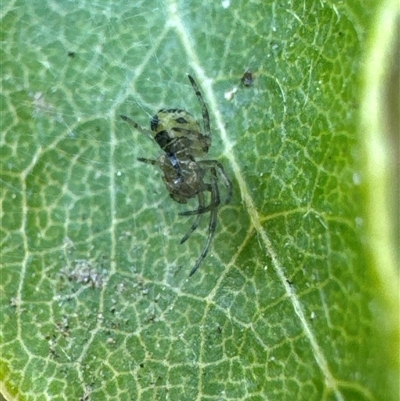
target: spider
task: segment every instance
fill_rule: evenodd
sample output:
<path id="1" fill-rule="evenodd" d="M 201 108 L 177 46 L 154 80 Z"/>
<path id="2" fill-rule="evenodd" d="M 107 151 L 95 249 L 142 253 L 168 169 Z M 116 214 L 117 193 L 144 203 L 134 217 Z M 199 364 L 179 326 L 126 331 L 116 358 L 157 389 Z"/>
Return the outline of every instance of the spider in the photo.
<path id="1" fill-rule="evenodd" d="M 206 104 L 198 87 L 192 76 L 187 75 L 194 90 L 202 110 L 204 134 L 202 131 L 200 125 L 189 112 L 181 109 L 161 109 L 150 120 L 150 130 L 143 128 L 127 116 L 121 115 L 122 119 L 130 124 L 140 132 L 150 137 L 159 145 L 163 152 L 157 159 L 137 158 L 142 162 L 159 167 L 163 174 L 163 181 L 172 199 L 179 203 L 186 204 L 190 199 L 198 197 L 198 209 L 181 212 L 180 216 L 197 216 L 187 232 L 180 241 L 182 245 L 197 228 L 203 215 L 210 212 L 207 239 L 203 249 L 189 275 L 190 277 L 195 273 L 206 256 L 208 252 L 214 236 L 217 224 L 217 212 L 221 204 L 219 184 L 221 178 L 226 188 L 225 204 L 230 202 L 232 195 L 232 184 L 221 163 L 216 160 L 196 160 L 196 158 L 206 156 L 211 145 L 211 137 L 209 113 Z M 206 193 L 210 194 L 207 198 Z"/>

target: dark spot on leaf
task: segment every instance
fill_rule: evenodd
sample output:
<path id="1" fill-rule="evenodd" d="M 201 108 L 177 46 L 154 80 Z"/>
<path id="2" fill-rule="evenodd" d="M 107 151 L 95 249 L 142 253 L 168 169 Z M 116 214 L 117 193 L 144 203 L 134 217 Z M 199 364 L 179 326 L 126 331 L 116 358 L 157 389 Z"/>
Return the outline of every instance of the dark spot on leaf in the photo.
<path id="1" fill-rule="evenodd" d="M 254 77 L 251 71 L 247 70 L 244 74 L 242 78 L 241 77 L 241 82 L 242 82 L 244 86 L 249 87 L 253 85 L 254 81 Z"/>

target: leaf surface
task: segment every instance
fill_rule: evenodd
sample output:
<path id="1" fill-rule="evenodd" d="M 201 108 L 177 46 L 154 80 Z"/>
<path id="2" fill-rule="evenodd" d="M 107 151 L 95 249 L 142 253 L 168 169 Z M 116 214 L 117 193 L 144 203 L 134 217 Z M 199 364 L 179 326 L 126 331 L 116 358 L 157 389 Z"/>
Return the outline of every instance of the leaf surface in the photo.
<path id="1" fill-rule="evenodd" d="M 8 394 L 18 399 L 89 400 L 379 400 L 385 392 L 385 366 L 378 359 L 379 337 L 373 313 L 376 289 L 361 243 L 363 232 L 359 167 L 354 158 L 358 148 L 357 123 L 360 94 L 360 62 L 366 49 L 366 32 L 377 4 L 354 1 L 336 5 L 326 2 L 204 2 L 100 2 L 11 2 L 3 4 L 1 174 L 2 225 L 1 276 L 1 379 Z M 209 254 L 194 277 L 187 278 L 206 240 L 209 215 L 185 244 L 179 243 L 194 218 L 179 216 L 179 212 L 197 208 L 194 201 L 182 206 L 170 198 L 156 167 L 138 162 L 137 157 L 156 158 L 161 151 L 153 141 L 121 120 L 120 113 L 128 116 L 145 128 L 160 107 L 185 109 L 201 121 L 201 108 L 187 78 L 187 72 L 196 78 L 210 111 L 213 143 L 208 157 L 221 161 L 234 184 L 233 201 L 219 210 L 217 232 Z M 254 80 L 249 87 L 240 81 L 246 71 L 252 71 Z"/>

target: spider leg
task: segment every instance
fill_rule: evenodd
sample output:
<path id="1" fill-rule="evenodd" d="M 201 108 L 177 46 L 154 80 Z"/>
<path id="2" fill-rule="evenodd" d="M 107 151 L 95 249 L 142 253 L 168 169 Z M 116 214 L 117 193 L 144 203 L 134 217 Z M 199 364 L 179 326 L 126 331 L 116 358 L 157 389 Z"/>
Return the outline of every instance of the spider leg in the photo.
<path id="1" fill-rule="evenodd" d="M 197 228 L 203 214 L 198 213 L 195 220 L 188 231 L 182 239 L 181 238 L 180 244 L 183 244 Z M 199 208 L 205 207 L 204 206 L 204 201 L 205 203 L 203 192 L 199 192 L 198 196 L 199 204 Z"/>
<path id="2" fill-rule="evenodd" d="M 206 213 L 210 211 L 214 208 L 218 206 L 218 204 L 214 204 L 212 201 L 208 206 L 199 207 L 198 209 L 185 211 L 184 212 L 180 212 L 179 215 L 184 216 L 200 215 Z"/>
<path id="3" fill-rule="evenodd" d="M 197 85 L 197 84 L 191 75 L 187 75 L 195 92 L 201 106 L 202 110 L 203 119 L 204 125 L 204 129 L 207 136 L 211 136 L 210 124 L 210 120 L 208 111 L 207 106 Z"/>
<path id="4" fill-rule="evenodd" d="M 230 203 L 232 196 L 232 183 L 230 179 L 228 177 L 221 163 L 216 160 L 201 160 L 197 162 L 197 163 L 204 167 L 206 169 L 210 169 L 214 168 L 216 171 L 218 168 L 218 171 L 224 182 L 224 184 L 227 189 L 227 195 L 225 200 L 225 204 L 226 204 Z"/>
<path id="5" fill-rule="evenodd" d="M 209 205 L 205 206 L 204 201 L 201 204 L 199 201 L 199 207 L 198 209 L 181 212 L 180 211 L 179 215 L 184 216 L 198 215 L 206 213 L 210 211 L 214 208 L 218 206 L 220 202 L 219 197 L 218 198 L 218 204 L 214 203 L 214 201 L 212 197 L 211 196 L 211 201 Z M 212 188 L 212 184 L 204 184 L 203 191 L 200 192 L 204 192 L 206 190 L 212 193 L 213 189 Z"/>
<path id="6" fill-rule="evenodd" d="M 211 192 L 212 204 L 216 205 L 215 207 L 210 210 L 210 214 L 209 231 L 207 240 L 205 245 L 199 257 L 191 271 L 189 277 L 195 273 L 206 256 L 209 250 L 212 240 L 214 236 L 217 224 L 217 216 L 218 208 L 217 206 L 220 202 L 220 198 L 219 191 L 217 183 L 217 175 L 215 167 L 211 167 L 211 174 L 212 177 L 211 182 Z"/>
<path id="7" fill-rule="evenodd" d="M 158 165 L 158 161 L 153 159 L 149 159 L 140 157 L 138 158 L 137 159 L 137 160 L 148 164 L 154 165 Z"/>
<path id="8" fill-rule="evenodd" d="M 130 124 L 136 129 L 140 132 L 148 136 L 154 141 L 154 137 L 152 132 L 142 127 L 130 118 L 124 115 L 120 115 L 121 119 Z"/>

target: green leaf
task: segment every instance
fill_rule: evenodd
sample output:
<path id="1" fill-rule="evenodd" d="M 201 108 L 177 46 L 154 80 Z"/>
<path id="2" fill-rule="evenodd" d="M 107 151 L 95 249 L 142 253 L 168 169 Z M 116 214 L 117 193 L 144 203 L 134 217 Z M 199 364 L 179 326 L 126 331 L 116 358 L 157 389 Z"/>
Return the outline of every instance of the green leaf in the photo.
<path id="1" fill-rule="evenodd" d="M 394 13 L 394 2 L 264 2 L 107 2 L 34 2 L 2 2 L 1 95 L 1 322 L 0 353 L 2 391 L 7 399 L 58 400 L 396 400 L 398 363 L 396 296 L 393 256 L 388 236 L 385 272 L 370 222 L 377 222 L 374 206 L 381 213 L 386 205 L 372 200 L 373 160 L 358 128 L 367 126 L 368 138 L 378 132 L 367 124 L 369 84 L 380 88 L 382 75 L 370 77 L 369 61 L 392 33 Z M 178 214 L 197 207 L 194 201 L 182 206 L 170 198 L 156 167 L 138 162 L 137 157 L 155 158 L 162 152 L 154 142 L 119 119 L 123 113 L 147 128 L 151 116 L 161 107 L 185 109 L 201 121 L 201 109 L 186 74 L 195 76 L 210 110 L 213 141 L 209 157 L 221 161 L 234 184 L 233 201 L 219 210 L 217 232 L 210 252 L 195 276 L 187 277 L 204 245 L 207 235 L 208 215 L 185 244 L 178 243 L 194 220 Z M 246 71 L 252 71 L 254 82 L 248 87 L 240 81 Z M 377 185 L 376 192 L 386 194 L 387 187 Z"/>

